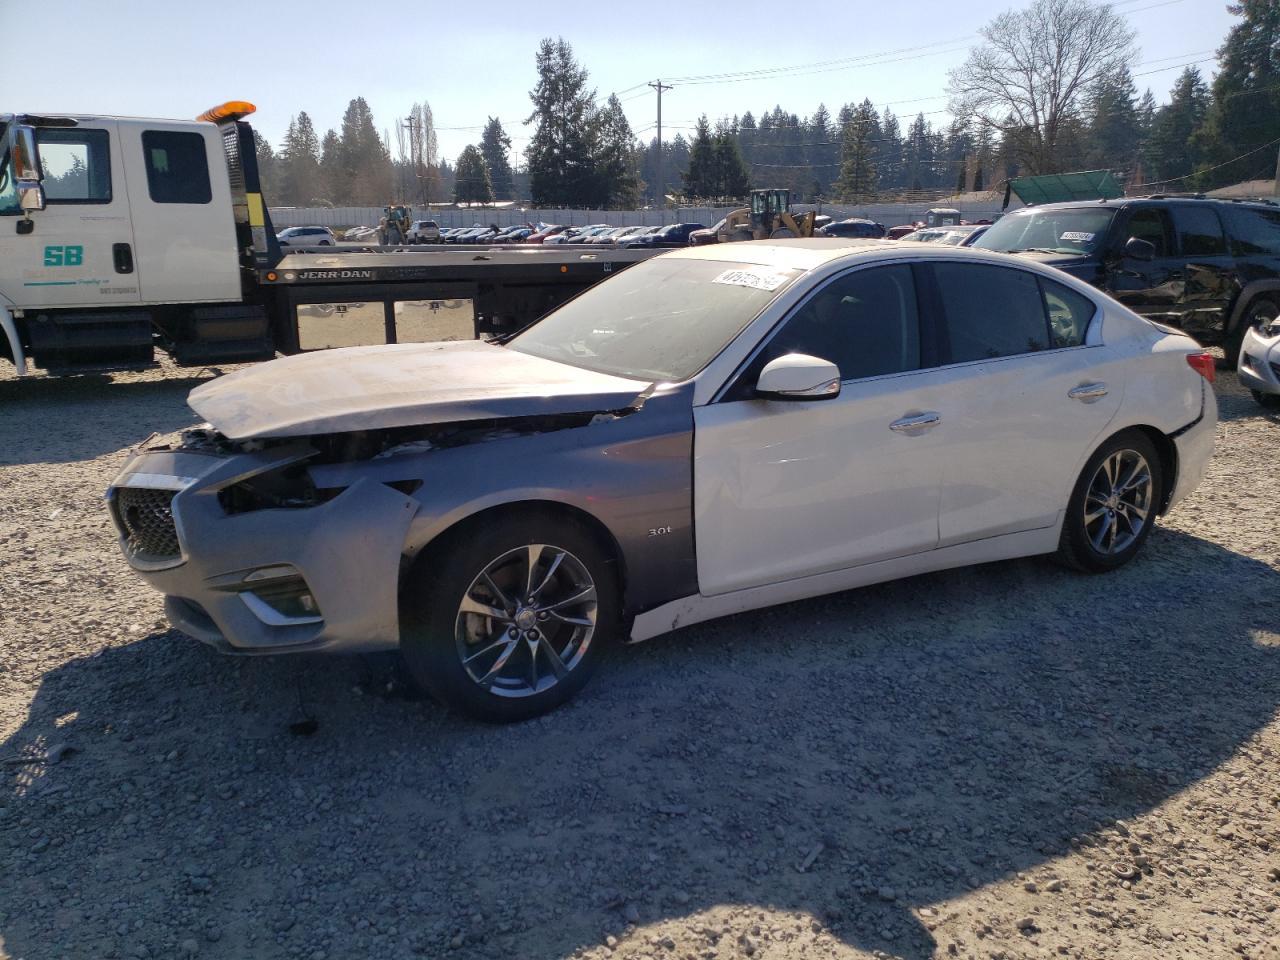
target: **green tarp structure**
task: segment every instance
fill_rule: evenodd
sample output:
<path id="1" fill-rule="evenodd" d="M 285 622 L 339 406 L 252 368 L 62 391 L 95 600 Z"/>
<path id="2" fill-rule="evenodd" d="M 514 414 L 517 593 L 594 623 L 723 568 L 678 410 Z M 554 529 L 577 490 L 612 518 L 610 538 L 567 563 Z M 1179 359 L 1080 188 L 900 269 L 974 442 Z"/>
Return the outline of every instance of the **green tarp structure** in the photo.
<path id="1" fill-rule="evenodd" d="M 1109 170 L 1086 171 L 1013 178 L 1008 183 L 1004 204 L 1007 209 L 1012 193 L 1028 205 L 1034 205 L 1070 201 L 1112 199 L 1123 196 L 1123 189 Z"/>

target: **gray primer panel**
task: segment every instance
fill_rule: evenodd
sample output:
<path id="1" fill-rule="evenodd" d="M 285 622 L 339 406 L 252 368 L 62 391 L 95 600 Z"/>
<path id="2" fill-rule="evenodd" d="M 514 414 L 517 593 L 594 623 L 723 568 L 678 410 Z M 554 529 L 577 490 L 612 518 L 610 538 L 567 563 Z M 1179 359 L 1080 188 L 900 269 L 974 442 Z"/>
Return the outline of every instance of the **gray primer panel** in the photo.
<path id="1" fill-rule="evenodd" d="M 334 349 L 282 358 L 224 376 L 195 388 L 188 399 L 192 409 L 230 439 L 300 436 L 531 415 L 618 409 L 629 405 L 650 383 L 594 372 L 478 341 L 459 341 L 443 343 L 401 344 Z"/>
<path id="2" fill-rule="evenodd" d="M 421 504 L 409 531 L 405 554 L 413 555 L 455 523 L 490 507 L 532 500 L 550 501 L 574 507 L 600 520 L 619 544 L 626 573 L 625 609 L 632 614 L 697 591 L 692 512 L 692 385 L 658 389 L 636 413 L 579 427 L 368 461 L 312 468 L 311 475 L 319 487 L 338 487 L 360 476 L 385 482 L 420 479 L 424 485 L 413 495 Z"/>

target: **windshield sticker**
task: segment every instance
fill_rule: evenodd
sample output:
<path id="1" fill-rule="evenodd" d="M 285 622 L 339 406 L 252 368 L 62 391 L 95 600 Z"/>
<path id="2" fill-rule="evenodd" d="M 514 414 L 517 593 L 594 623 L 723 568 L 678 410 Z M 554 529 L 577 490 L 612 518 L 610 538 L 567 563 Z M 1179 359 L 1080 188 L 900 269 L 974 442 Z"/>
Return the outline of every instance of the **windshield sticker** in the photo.
<path id="1" fill-rule="evenodd" d="M 1067 241 L 1089 242 L 1095 239 L 1096 234 L 1091 232 L 1086 232 L 1069 231 L 1061 233 L 1060 240 Z"/>
<path id="2" fill-rule="evenodd" d="M 715 277 L 713 282 L 717 283 L 742 286 L 765 291 L 774 291 L 788 280 L 788 275 L 780 273 L 760 271 L 749 269 L 730 269 Z"/>

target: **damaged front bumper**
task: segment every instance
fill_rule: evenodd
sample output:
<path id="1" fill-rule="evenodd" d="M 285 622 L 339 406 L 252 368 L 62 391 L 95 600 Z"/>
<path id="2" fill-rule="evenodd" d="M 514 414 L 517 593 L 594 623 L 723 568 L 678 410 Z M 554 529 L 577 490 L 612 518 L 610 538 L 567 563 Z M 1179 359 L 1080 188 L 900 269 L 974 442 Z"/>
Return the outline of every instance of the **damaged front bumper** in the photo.
<path id="1" fill-rule="evenodd" d="M 288 447 L 226 455 L 176 450 L 142 452 L 127 465 L 106 493 L 126 559 L 142 578 L 165 595 L 166 614 L 176 629 L 225 652 L 250 654 L 319 650 L 359 652 L 395 648 L 399 643 L 397 602 L 401 554 L 419 502 L 384 483 L 360 478 L 314 502 L 258 509 L 229 506 L 228 490 L 305 458 L 297 448 Z"/>

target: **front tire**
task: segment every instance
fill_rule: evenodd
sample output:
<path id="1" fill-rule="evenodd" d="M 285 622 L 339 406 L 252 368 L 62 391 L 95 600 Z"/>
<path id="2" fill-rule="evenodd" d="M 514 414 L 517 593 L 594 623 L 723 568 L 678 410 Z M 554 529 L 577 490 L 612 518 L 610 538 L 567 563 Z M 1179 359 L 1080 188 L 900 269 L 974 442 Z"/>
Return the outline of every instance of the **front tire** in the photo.
<path id="1" fill-rule="evenodd" d="M 587 683 L 604 645 L 618 633 L 620 604 L 613 564 L 590 530 L 578 521 L 531 515 L 499 521 L 452 538 L 417 565 L 404 586 L 401 602 L 401 648 L 411 677 L 440 701 L 466 715 L 491 722 L 514 722 L 542 715 L 567 701 Z"/>
<path id="2" fill-rule="evenodd" d="M 1280 396 L 1273 394 L 1269 394 L 1256 390 L 1251 390 L 1251 394 L 1255 402 L 1261 407 L 1268 410 L 1280 407 Z"/>
<path id="3" fill-rule="evenodd" d="M 1164 482 L 1160 458 L 1151 440 L 1139 430 L 1126 430 L 1109 439 L 1089 459 L 1076 483 L 1063 521 L 1058 556 L 1066 565 L 1085 572 L 1096 573 L 1117 569 L 1133 559 L 1149 535 L 1163 496 Z"/>

